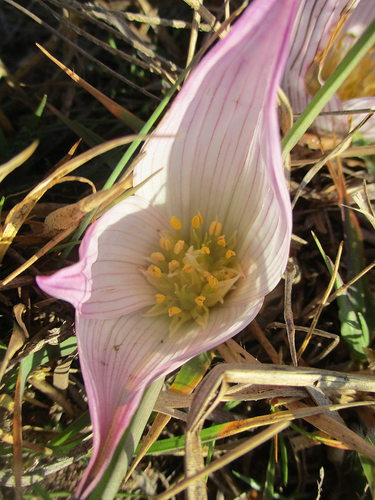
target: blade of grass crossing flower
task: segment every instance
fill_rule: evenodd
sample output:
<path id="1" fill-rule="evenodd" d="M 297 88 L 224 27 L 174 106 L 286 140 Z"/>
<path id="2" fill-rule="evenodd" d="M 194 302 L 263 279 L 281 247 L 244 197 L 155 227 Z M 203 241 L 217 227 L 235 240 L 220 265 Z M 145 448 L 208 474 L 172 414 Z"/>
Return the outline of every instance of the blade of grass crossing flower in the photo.
<path id="1" fill-rule="evenodd" d="M 168 104 L 173 95 L 180 85 L 184 80 L 186 74 L 191 71 L 199 57 L 201 57 L 201 51 L 194 58 L 187 68 L 183 71 L 174 84 L 169 90 L 164 98 L 139 133 L 142 135 L 148 133 Z M 129 147 L 104 185 L 103 189 L 109 189 L 116 181 L 143 140 L 135 140 Z M 91 222 L 94 211 L 87 215 L 73 236 L 73 240 L 78 240 Z M 69 254 L 71 249 L 67 248 L 62 254 L 60 258 L 65 259 Z"/>
<path id="2" fill-rule="evenodd" d="M 305 110 L 301 115 L 292 128 L 282 141 L 283 157 L 284 161 L 288 154 L 305 132 L 311 124 L 351 72 L 371 48 L 375 42 L 375 20 L 374 20 L 348 53 L 325 83 L 323 87 L 319 90 Z"/>
<path id="3" fill-rule="evenodd" d="M 113 500 L 124 477 L 124 473 L 127 469 L 133 456 L 135 448 L 141 436 L 162 387 L 164 379 L 159 379 L 146 389 L 140 404 L 129 426 L 124 433 L 114 453 L 111 461 L 106 471 L 97 485 L 89 495 L 89 500 Z"/>
<path id="4" fill-rule="evenodd" d="M 199 53 L 192 61 L 187 68 L 183 71 L 174 84 L 169 90 L 166 95 L 139 133 L 141 135 L 147 135 L 166 107 L 181 83 L 183 82 L 186 74 L 193 68 L 200 53 Z M 103 189 L 107 189 L 112 186 L 119 176 L 141 143 L 141 140 L 135 140 L 129 147 L 124 155 L 106 182 Z"/>
<path id="5" fill-rule="evenodd" d="M 341 325 L 341 335 L 348 345 L 355 357 L 361 361 L 366 361 L 366 357 L 364 353 L 364 348 L 367 348 L 369 344 L 369 340 L 368 329 L 363 320 L 362 313 L 356 309 L 348 293 L 347 293 L 336 298 L 339 308 L 339 318 Z M 329 271 L 332 275 L 333 269 L 333 263 L 325 253 L 320 243 L 315 235 L 313 234 L 315 241 Z M 340 288 L 344 284 L 339 274 L 337 274 L 335 285 L 336 289 Z"/>

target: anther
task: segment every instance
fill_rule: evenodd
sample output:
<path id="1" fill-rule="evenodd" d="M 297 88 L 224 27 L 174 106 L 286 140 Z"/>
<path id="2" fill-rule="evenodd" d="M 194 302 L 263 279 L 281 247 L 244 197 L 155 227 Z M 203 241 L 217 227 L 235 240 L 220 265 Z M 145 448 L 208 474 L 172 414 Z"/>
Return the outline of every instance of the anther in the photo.
<path id="1" fill-rule="evenodd" d="M 175 307 L 170 308 L 168 311 L 169 317 L 173 317 L 175 315 L 180 313 L 181 311 L 181 309 L 177 307 L 173 306 Z"/>
<path id="2" fill-rule="evenodd" d="M 198 229 L 201 224 L 203 224 L 203 218 L 199 211 L 198 214 L 199 215 L 194 216 L 192 220 L 192 224 L 193 228 Z"/>
<path id="3" fill-rule="evenodd" d="M 172 260 L 172 261 L 168 263 L 168 267 L 170 272 L 173 273 L 179 266 L 180 268 L 180 263 L 176 260 Z"/>
<path id="4" fill-rule="evenodd" d="M 184 242 L 183 240 L 179 240 L 175 245 L 174 249 L 174 253 L 177 255 L 182 251 L 184 246 Z"/>
<path id="5" fill-rule="evenodd" d="M 217 241 L 219 246 L 225 247 L 226 245 L 225 239 L 225 235 L 220 235 L 222 236 L 219 236 Z"/>
<path id="6" fill-rule="evenodd" d="M 180 230 L 182 226 L 182 225 L 178 218 L 174 216 L 173 216 L 170 222 L 172 226 L 175 230 Z"/>
<path id="7" fill-rule="evenodd" d="M 156 302 L 159 303 L 163 303 L 166 298 L 165 295 L 161 294 L 157 294 L 155 295 L 156 299 Z"/>
<path id="8" fill-rule="evenodd" d="M 206 297 L 203 296 L 199 296 L 195 298 L 195 301 L 198 306 L 203 306 L 203 303 L 206 298 Z"/>
<path id="9" fill-rule="evenodd" d="M 226 253 L 226 258 L 228 259 L 236 255 L 236 253 L 234 251 L 230 250 L 229 249 Z"/>
<path id="10" fill-rule="evenodd" d="M 209 234 L 212 235 L 219 236 L 221 233 L 222 229 L 222 225 L 221 223 L 217 221 L 212 221 L 209 228 Z"/>
<path id="11" fill-rule="evenodd" d="M 216 278 L 212 275 L 211 274 L 208 280 L 210 287 L 213 288 L 218 284 L 218 282 L 217 278 Z"/>
<path id="12" fill-rule="evenodd" d="M 190 273 L 191 273 L 193 269 L 191 264 L 186 264 L 183 268 L 182 270 L 185 272 Z"/>
<path id="13" fill-rule="evenodd" d="M 153 273 L 155 277 L 160 278 L 161 276 L 161 269 L 159 267 L 152 265 L 150 265 L 148 269 L 148 271 L 151 271 Z"/>
<path id="14" fill-rule="evenodd" d="M 155 262 L 160 262 L 165 261 L 165 256 L 160 252 L 153 252 L 151 255 L 151 259 Z"/>
<path id="15" fill-rule="evenodd" d="M 162 249 L 169 251 L 171 248 L 171 242 L 168 238 L 164 237 L 161 237 L 159 241 L 159 244 Z"/>
<path id="16" fill-rule="evenodd" d="M 203 254 L 210 254 L 210 250 L 209 247 L 205 246 L 202 246 L 201 250 L 200 248 L 200 253 Z"/>

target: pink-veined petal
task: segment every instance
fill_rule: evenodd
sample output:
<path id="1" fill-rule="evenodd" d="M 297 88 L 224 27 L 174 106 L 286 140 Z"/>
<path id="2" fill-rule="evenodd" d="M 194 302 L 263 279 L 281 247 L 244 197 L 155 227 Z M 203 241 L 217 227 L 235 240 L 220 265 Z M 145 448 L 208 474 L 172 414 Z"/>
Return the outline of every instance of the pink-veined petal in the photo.
<path id="1" fill-rule="evenodd" d="M 37 277 L 38 285 L 46 292 L 56 297 L 72 303 L 79 313 L 92 318 L 114 318 L 155 303 L 155 290 L 143 276 L 138 267 L 147 268 L 145 257 L 149 257 L 152 252 L 157 251 L 159 237 L 158 230 L 168 229 L 169 222 L 161 212 L 139 197 L 133 196 L 119 203 L 94 223 L 87 232 L 80 247 L 80 260 L 75 264 L 59 271 L 51 276 Z"/>
<path id="2" fill-rule="evenodd" d="M 282 87 L 288 97 L 294 112 L 299 113 L 303 112 L 311 100 L 312 96 L 308 91 L 306 84 L 306 78 L 308 71 L 314 60 L 326 47 L 340 18 L 341 13 L 348 3 L 347 0 L 303 0 L 298 11 L 291 39 L 291 49 L 285 69 Z M 356 40 L 360 36 L 375 17 L 374 0 L 361 0 L 343 27 L 339 38 L 343 55 L 348 51 Z M 336 131 L 335 133 L 342 136 L 349 132 L 350 120 L 347 115 L 323 116 L 317 118 L 314 123 L 321 130 L 328 132 Z M 342 103 L 339 97 L 336 93 L 322 111 L 328 112 L 348 109 L 346 105 Z M 352 36 L 343 36 L 344 33 Z M 355 118 L 354 122 L 359 121 Z"/>
<path id="3" fill-rule="evenodd" d="M 82 370 L 85 379 L 94 429 L 94 452 L 87 471 L 78 489 L 77 497 L 86 498 L 105 471 L 115 446 L 130 420 L 146 386 L 192 357 L 232 337 L 251 321 L 259 310 L 264 296 L 281 277 L 288 256 L 291 227 L 291 208 L 282 169 L 276 109 L 276 93 L 285 61 L 289 38 L 298 0 L 255 0 L 238 21 L 224 41 L 220 41 L 194 71 L 157 131 L 158 135 L 178 135 L 175 139 L 151 139 L 145 149 L 146 155 L 135 169 L 135 185 L 159 169 L 164 169 L 137 192 L 148 201 L 133 197 L 107 212 L 87 233 L 80 250 L 80 263 L 50 278 L 40 279 L 42 288 L 73 303 L 77 309 L 77 334 Z M 230 233 L 238 228 L 238 254 L 245 273 L 225 300 L 224 306 L 218 305 L 211 310 L 208 325 L 204 330 L 192 320 L 170 336 L 167 317 L 143 317 L 147 300 L 154 300 L 154 291 L 141 274 L 135 272 L 137 265 L 144 266 L 144 257 L 156 250 L 158 229 L 167 229 L 171 215 L 179 217 L 188 231 L 192 217 L 200 210 L 207 223 L 218 217 Z M 141 285 L 133 299 L 135 281 Z M 125 281 L 129 274 L 134 281 Z"/>
<path id="4" fill-rule="evenodd" d="M 200 210 L 204 218 L 211 222 L 217 215 L 224 224 L 231 207 L 232 200 L 241 194 L 243 185 L 251 187 L 251 181 L 256 179 L 252 189 L 257 190 L 257 180 L 258 165 L 247 161 L 261 113 L 267 114 L 265 121 L 270 118 L 273 137 L 272 143 L 266 146 L 275 148 L 276 165 L 260 164 L 259 169 L 266 167 L 269 171 L 269 179 L 275 190 L 283 190 L 283 197 L 287 197 L 285 185 L 274 183 L 274 170 L 281 170 L 276 117 L 276 90 L 280 80 L 288 49 L 288 40 L 298 2 L 291 0 L 255 1 L 243 14 L 227 37 L 215 46 L 192 73 L 157 130 L 158 135 L 176 135 L 177 139 L 150 140 L 144 149 L 146 155 L 135 168 L 135 184 L 139 183 L 163 165 L 161 176 L 153 179 L 140 189 L 139 194 L 157 205 L 162 205 L 168 217 L 176 215 L 187 228 L 192 217 Z M 241 201 L 245 209 L 252 210 L 247 194 Z M 277 177 L 282 178 L 282 170 Z"/>
<path id="5" fill-rule="evenodd" d="M 366 98 L 358 98 L 352 99 L 343 103 L 343 108 L 346 110 L 372 109 L 375 110 L 375 97 L 368 97 Z M 365 124 L 359 131 L 359 133 L 369 140 L 375 140 L 375 116 L 373 115 Z M 352 117 L 353 125 L 355 126 L 359 124 L 366 116 L 365 112 L 364 114 L 353 114 Z"/>
<path id="6" fill-rule="evenodd" d="M 286 65 L 282 86 L 290 101 L 294 112 L 299 113 L 303 111 L 307 106 L 312 97 L 307 94 L 305 81 L 306 75 L 317 53 L 323 51 L 327 44 L 332 34 L 332 29 L 338 23 L 342 9 L 346 6 L 348 0 L 319 0 L 315 1 L 303 0 L 300 5 L 291 36 L 291 50 Z"/>
<path id="7" fill-rule="evenodd" d="M 262 300 L 254 304 L 244 306 L 220 307 L 213 309 L 210 315 L 208 327 L 203 332 L 197 324 L 184 325 L 173 337 L 168 334 L 169 319 L 162 317 L 143 318 L 139 311 L 113 320 L 93 320 L 77 315 L 76 327 L 81 366 L 89 401 L 94 434 L 94 448 L 90 463 L 76 493 L 78 498 L 85 498 L 100 479 L 108 464 L 114 449 L 132 417 L 144 390 L 149 384 L 180 366 L 190 358 L 223 342 L 238 332 L 254 318 L 262 304 Z"/>

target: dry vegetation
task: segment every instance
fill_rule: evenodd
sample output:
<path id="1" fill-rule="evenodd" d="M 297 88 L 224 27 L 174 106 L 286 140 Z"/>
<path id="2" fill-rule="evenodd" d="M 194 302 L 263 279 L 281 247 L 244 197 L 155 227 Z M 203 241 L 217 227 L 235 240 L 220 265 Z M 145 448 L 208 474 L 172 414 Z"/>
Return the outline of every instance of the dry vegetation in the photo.
<path id="1" fill-rule="evenodd" d="M 2 360 L 0 402 L 0 488 L 5 498 L 21 498 L 14 485 L 22 486 L 24 497 L 68 496 L 84 470 L 91 444 L 90 425 L 74 335 L 74 312 L 71 306 L 46 296 L 35 284 L 34 277 L 77 261 L 77 229 L 94 208 L 105 206 L 131 186 L 130 176 L 105 193 L 100 191 L 121 155 L 113 152 L 93 157 L 91 147 L 103 152 L 102 142 L 137 133 L 195 52 L 207 40 L 214 17 L 223 22 L 227 13 L 221 0 L 210 0 L 193 21 L 192 1 L 134 0 L 88 3 L 71 1 L 19 2 L 32 16 L 9 0 L 0 3 L 2 46 L 0 93 L 0 163 L 15 169 L 2 181 L 1 192 L 4 197 L 1 218 L 3 237 L 0 244 L 0 345 Z M 294 208 L 294 236 L 286 277 L 270 295 L 257 319 L 238 336 L 198 362 L 193 387 L 207 370 L 205 385 L 192 397 L 183 391 L 178 395 L 163 391 L 155 409 L 165 412 L 154 419 L 151 438 L 160 440 L 139 463 L 121 491 L 138 499 L 161 494 L 160 498 L 182 498 L 184 494 L 170 489 L 183 477 L 184 449 L 182 439 L 188 426 L 187 454 L 202 453 L 212 468 L 207 484 L 209 499 L 340 499 L 373 498 L 374 385 L 371 381 L 375 360 L 372 344 L 375 324 L 373 270 L 356 282 L 357 275 L 375 259 L 375 236 L 370 201 L 375 195 L 375 146 L 347 142 L 328 158 L 324 156 L 338 144 L 334 137 L 321 139 L 312 130 L 293 150 L 289 164 L 291 197 L 299 196 Z M 35 46 L 37 42 L 74 74 L 70 77 Z M 267 425 L 292 420 L 292 424 L 274 437 Z M 201 414 L 207 402 L 220 397 L 205 423 Z M 223 361 L 237 364 L 227 376 L 214 365 Z M 202 452 L 198 452 L 195 431 L 204 424 Z M 306 185 L 301 183 L 323 157 L 320 168 Z M 239 446 L 249 447 L 247 453 L 235 456 Z M 218 396 L 211 387 L 222 382 Z M 289 369 L 272 368 L 272 364 L 283 364 Z M 262 444 L 259 433 L 269 429 Z M 231 11 L 242 3 L 232 0 Z M 170 388 L 175 375 L 166 381 Z M 360 208 L 362 214 L 346 207 Z M 266 372 L 259 363 L 268 365 Z"/>

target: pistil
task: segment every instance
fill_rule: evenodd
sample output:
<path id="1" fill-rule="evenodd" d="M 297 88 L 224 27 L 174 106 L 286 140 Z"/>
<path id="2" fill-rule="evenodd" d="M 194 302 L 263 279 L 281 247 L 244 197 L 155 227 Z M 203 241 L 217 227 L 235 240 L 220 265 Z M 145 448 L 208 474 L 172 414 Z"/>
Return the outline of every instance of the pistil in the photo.
<path id="1" fill-rule="evenodd" d="M 156 288 L 155 304 L 144 316 L 165 315 L 170 318 L 170 335 L 175 334 L 185 322 L 195 321 L 204 329 L 207 324 L 211 307 L 220 307 L 224 302 L 224 297 L 234 287 L 236 282 L 243 274 L 234 250 L 236 243 L 236 231 L 226 243 L 225 236 L 222 232 L 222 225 L 217 219 L 208 225 L 208 232 L 203 232 L 204 221 L 202 216 L 199 212 L 191 221 L 190 236 L 188 241 L 182 240 L 180 233 L 182 225 L 177 217 L 172 217 L 171 222 L 172 230 L 161 231 L 159 242 L 160 249 L 151 254 L 151 258 L 145 257 L 147 261 L 154 262 L 148 268 L 140 270 L 149 282 Z"/>

